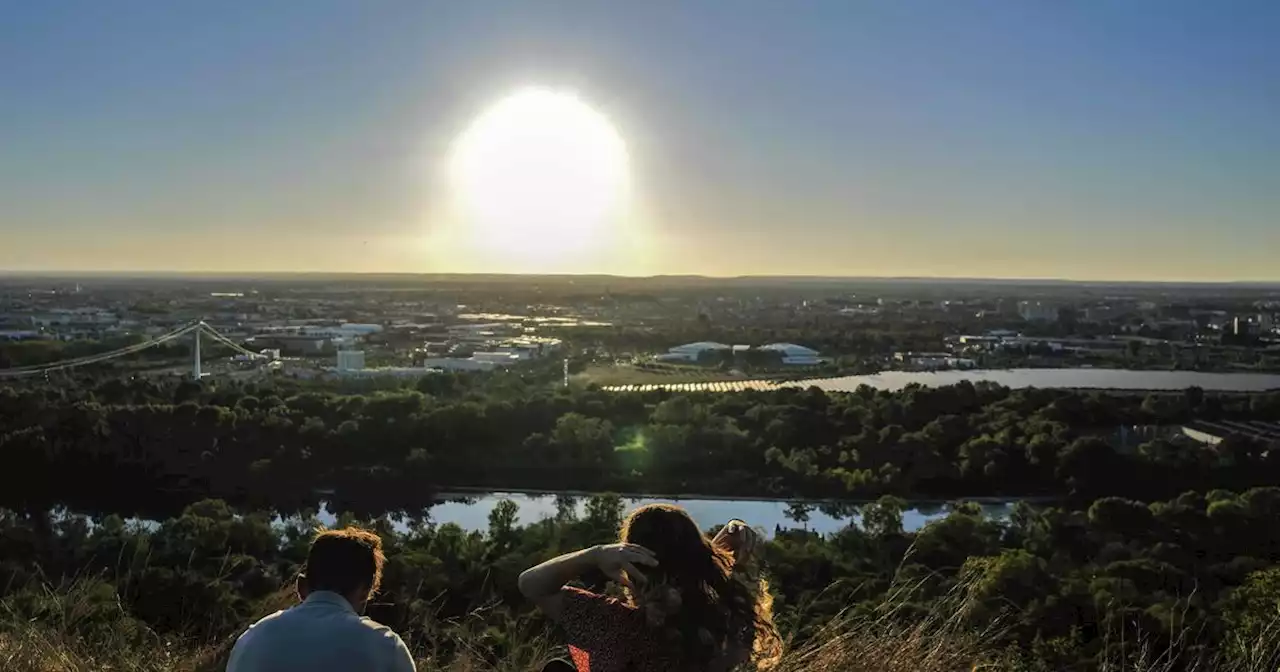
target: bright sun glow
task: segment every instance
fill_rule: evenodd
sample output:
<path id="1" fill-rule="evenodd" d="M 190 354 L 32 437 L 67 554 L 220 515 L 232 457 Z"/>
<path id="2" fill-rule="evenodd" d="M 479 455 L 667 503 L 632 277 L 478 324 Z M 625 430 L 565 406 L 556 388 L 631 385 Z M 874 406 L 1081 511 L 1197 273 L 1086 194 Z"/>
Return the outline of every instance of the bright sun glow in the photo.
<path id="1" fill-rule="evenodd" d="M 502 100 L 479 116 L 457 140 L 451 160 L 450 176 L 459 211 L 476 248 L 519 266 L 561 261 L 600 247 L 612 236 L 627 207 L 630 180 L 626 144 L 607 118 L 573 95 L 542 88 L 526 88 Z"/>

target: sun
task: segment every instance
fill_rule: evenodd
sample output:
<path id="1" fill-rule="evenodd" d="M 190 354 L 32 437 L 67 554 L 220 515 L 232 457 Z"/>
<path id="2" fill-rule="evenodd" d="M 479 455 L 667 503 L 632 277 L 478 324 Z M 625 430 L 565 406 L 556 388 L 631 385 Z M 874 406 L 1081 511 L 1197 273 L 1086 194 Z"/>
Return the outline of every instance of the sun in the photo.
<path id="1" fill-rule="evenodd" d="M 474 248 L 494 259 L 513 264 L 512 271 L 533 265 L 547 266 L 583 255 L 606 244 L 626 213 L 630 187 L 629 160 L 625 142 L 608 118 L 573 94 L 545 88 L 526 88 L 511 94 L 480 114 L 457 139 L 451 156 L 449 174 L 457 209 Z"/>

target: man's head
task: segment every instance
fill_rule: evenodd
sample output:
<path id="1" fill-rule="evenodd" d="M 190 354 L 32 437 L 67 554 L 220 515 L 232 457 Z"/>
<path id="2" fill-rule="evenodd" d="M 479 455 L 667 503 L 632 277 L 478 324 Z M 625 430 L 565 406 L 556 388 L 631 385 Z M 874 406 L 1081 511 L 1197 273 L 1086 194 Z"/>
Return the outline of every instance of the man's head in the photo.
<path id="1" fill-rule="evenodd" d="M 299 577 L 298 588 L 300 597 L 305 599 L 309 593 L 317 591 L 328 591 L 340 594 L 350 602 L 357 612 L 361 612 L 369 598 L 379 587 L 385 558 L 381 546 L 381 539 L 374 533 L 351 527 L 321 532 L 311 544 L 304 575 Z"/>

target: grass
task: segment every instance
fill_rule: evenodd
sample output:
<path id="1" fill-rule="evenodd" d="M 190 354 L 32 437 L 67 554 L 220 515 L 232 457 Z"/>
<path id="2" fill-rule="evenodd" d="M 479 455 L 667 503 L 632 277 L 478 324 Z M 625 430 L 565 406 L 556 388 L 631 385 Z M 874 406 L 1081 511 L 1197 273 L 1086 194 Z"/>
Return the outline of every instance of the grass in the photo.
<path id="1" fill-rule="evenodd" d="M 0 671 L 15 672 L 222 672 L 236 635 L 194 642 L 161 636 L 131 617 L 115 598 L 110 583 L 79 581 L 58 589 L 43 587 L 16 601 L 12 595 L 0 602 Z M 831 619 L 804 643 L 789 647 L 774 672 L 1036 672 L 1053 668 L 1003 644 L 1000 624 L 975 629 L 968 618 L 972 604 L 966 588 L 955 589 L 926 614 L 907 616 L 909 597 L 917 586 L 898 586 L 871 608 L 851 609 Z M 419 635 L 409 641 L 421 672 L 524 672 L 537 669 L 563 652 L 546 634 L 522 635 L 528 623 L 494 623 L 491 615 L 479 610 L 464 620 L 421 624 Z M 1182 654 L 1192 643 L 1178 640 L 1169 650 L 1149 650 L 1141 642 L 1118 646 L 1109 641 L 1104 662 L 1089 667 L 1106 672 L 1176 672 L 1275 672 L 1280 661 L 1280 622 L 1250 642 L 1230 642 L 1227 647 L 1191 658 Z M 262 605 L 264 614 L 287 605 L 292 599 L 284 592 Z M 498 641 L 509 654 L 494 656 Z"/>
<path id="2" fill-rule="evenodd" d="M 22 605 L 11 599 L 0 601 L 0 671 L 15 672 L 223 672 L 237 634 L 202 641 L 162 636 L 134 619 L 116 599 L 105 600 L 104 589 L 111 585 L 95 581 L 79 581 L 59 589 L 44 587 L 34 596 L 28 589 Z M 424 633 L 409 640 L 410 647 L 418 653 L 417 667 L 421 672 L 513 672 L 540 669 L 542 664 L 561 653 L 545 635 L 530 636 L 515 644 L 512 654 L 495 663 L 494 646 L 500 636 L 479 612 L 461 621 L 424 623 Z M 262 605 L 262 616 L 288 606 L 293 600 L 288 591 L 283 591 Z M 513 632 L 522 629 L 512 624 Z"/>
<path id="3" fill-rule="evenodd" d="M 15 672 L 211 672 L 223 670 L 232 640 L 210 645 L 170 642 L 156 636 L 137 639 L 124 632 L 114 639 L 109 631 L 87 637 L 68 632 L 51 623 L 9 621 L 0 632 L 0 669 Z M 785 655 L 776 672 L 831 670 L 894 672 L 944 672 L 977 669 L 988 659 L 980 636 L 960 635 L 940 622 L 923 621 L 911 626 L 884 626 L 865 619 L 840 619 L 833 621 L 812 644 Z M 540 669 L 546 661 L 562 652 L 541 636 L 518 644 L 509 658 L 495 662 L 487 653 L 484 635 L 478 632 L 453 632 L 458 652 L 444 657 L 420 652 L 417 668 L 424 672 L 523 672 Z"/>

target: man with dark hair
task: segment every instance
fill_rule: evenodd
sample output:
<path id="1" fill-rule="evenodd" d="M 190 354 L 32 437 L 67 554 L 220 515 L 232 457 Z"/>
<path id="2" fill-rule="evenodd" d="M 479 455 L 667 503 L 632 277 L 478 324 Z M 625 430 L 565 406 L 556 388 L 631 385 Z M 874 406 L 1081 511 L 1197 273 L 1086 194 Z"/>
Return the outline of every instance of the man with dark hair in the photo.
<path id="1" fill-rule="evenodd" d="M 384 560 L 380 539 L 376 534 L 355 528 L 321 532 L 310 546 L 305 572 L 298 577 L 297 588 L 300 604 L 262 619 L 248 629 L 235 643 L 226 672 L 324 672 L 330 670 L 366 670 L 370 672 L 415 672 L 414 662 L 405 644 L 394 631 L 361 615 L 369 598 L 379 588 Z"/>

